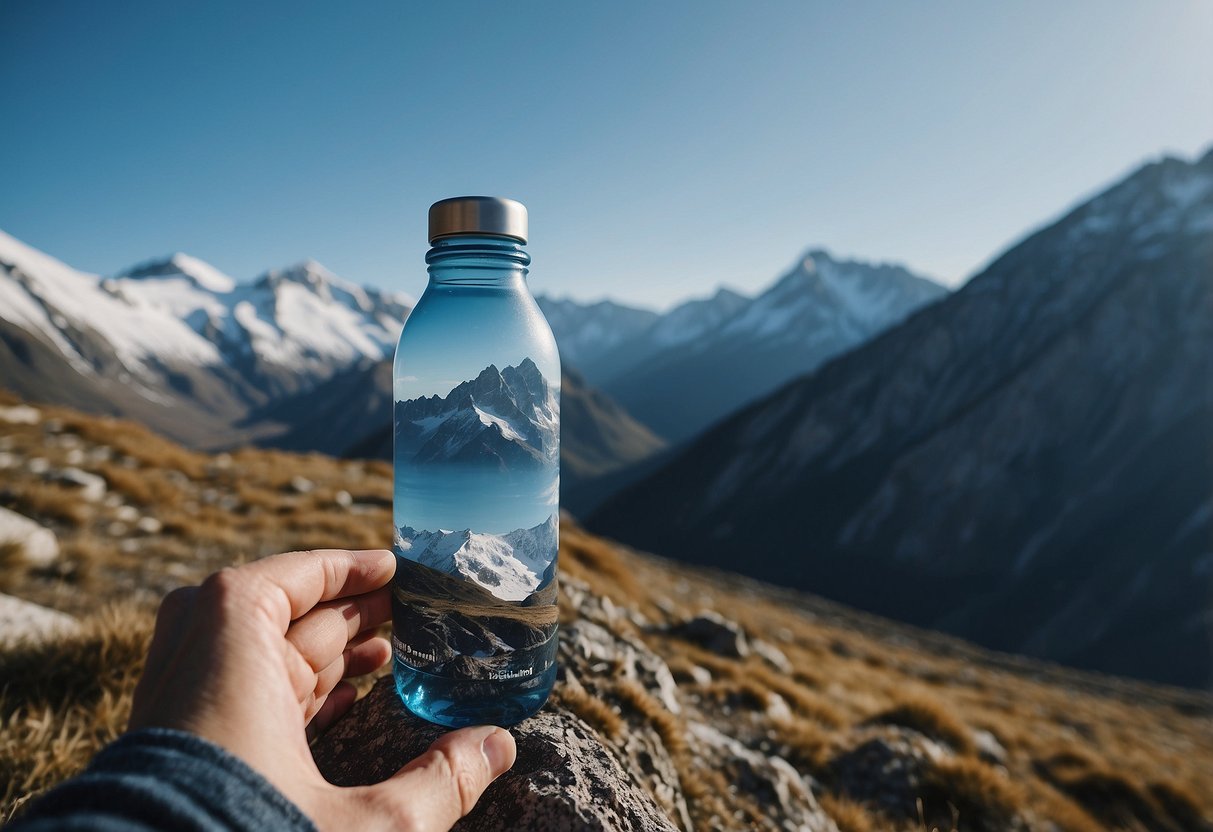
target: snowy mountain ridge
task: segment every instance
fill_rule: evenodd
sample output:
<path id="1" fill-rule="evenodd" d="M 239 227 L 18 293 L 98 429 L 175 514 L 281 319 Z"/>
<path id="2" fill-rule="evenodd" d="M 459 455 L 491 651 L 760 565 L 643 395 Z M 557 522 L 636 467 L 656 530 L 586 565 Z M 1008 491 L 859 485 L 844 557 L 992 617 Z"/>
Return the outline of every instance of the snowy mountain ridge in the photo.
<path id="1" fill-rule="evenodd" d="M 555 393 L 532 360 L 528 358 L 501 371 L 491 363 L 473 380 L 460 383 L 445 397 L 431 396 L 396 403 L 396 440 L 397 454 L 418 464 L 449 461 L 491 463 L 505 468 L 554 464 L 559 451 L 559 406 Z"/>
<path id="2" fill-rule="evenodd" d="M 377 359 L 389 354 L 412 303 L 405 295 L 362 288 L 338 278 L 313 261 L 266 274 L 251 283 L 240 283 L 201 260 L 182 253 L 143 264 L 109 278 L 78 271 L 0 231 L 0 317 L 50 342 L 82 373 L 106 371 L 102 358 L 116 358 L 122 370 L 143 381 L 154 382 L 165 365 L 181 364 L 212 367 L 243 361 L 325 376 L 362 358 Z M 102 342 L 85 349 L 82 332 Z M 109 345 L 107 357 L 97 348 Z"/>
<path id="3" fill-rule="evenodd" d="M 557 517 L 554 513 L 548 520 L 534 527 L 515 530 L 503 535 L 473 532 L 469 528 L 460 531 L 438 530 L 434 531 L 418 530 L 405 526 L 398 528 L 395 543 L 397 549 L 413 561 L 446 574 L 468 578 L 502 600 L 523 601 L 542 584 L 557 550 Z"/>

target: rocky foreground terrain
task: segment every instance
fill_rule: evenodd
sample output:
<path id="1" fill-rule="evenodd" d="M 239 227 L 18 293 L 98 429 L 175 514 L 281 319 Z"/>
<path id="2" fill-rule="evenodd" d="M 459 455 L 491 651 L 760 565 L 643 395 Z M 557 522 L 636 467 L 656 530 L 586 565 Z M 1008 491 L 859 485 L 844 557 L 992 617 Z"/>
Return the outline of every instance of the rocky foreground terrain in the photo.
<path id="1" fill-rule="evenodd" d="M 1084 673 L 986 651 L 801 594 L 664 561 L 588 534 L 566 517 L 561 527 L 561 680 L 547 709 L 516 729 L 521 758 L 462 826 L 468 829 L 553 828 L 843 830 L 1213 830 L 1213 696 Z M 390 541 L 390 470 L 386 464 L 257 450 L 208 455 L 187 451 L 134 425 L 0 396 L 0 764 L 1 818 L 19 810 L 26 798 L 78 770 L 96 749 L 122 731 L 156 603 L 164 592 L 228 563 L 295 548 L 384 546 Z M 425 745 L 437 730 L 404 717 L 384 681 L 313 747 L 319 763 L 333 781 L 347 783 L 379 776 Z"/>

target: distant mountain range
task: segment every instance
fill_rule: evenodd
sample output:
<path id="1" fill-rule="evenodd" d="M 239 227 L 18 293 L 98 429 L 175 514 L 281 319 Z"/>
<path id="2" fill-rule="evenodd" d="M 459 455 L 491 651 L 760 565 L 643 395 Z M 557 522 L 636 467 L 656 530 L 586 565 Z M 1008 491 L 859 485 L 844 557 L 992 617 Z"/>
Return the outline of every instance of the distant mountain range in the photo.
<path id="1" fill-rule="evenodd" d="M 473 380 L 460 383 L 443 398 L 436 395 L 397 402 L 395 406 L 395 457 L 417 465 L 451 462 L 483 463 L 490 462 L 508 470 L 555 463 L 559 448 L 560 418 L 557 396 L 532 360 L 527 357 L 517 365 L 500 369 L 490 364 Z"/>
<path id="2" fill-rule="evenodd" d="M 552 567 L 557 551 L 557 517 L 554 513 L 547 521 L 532 528 L 520 529 L 499 536 L 469 531 L 417 530 L 406 526 L 399 528 L 395 544 L 398 549 L 415 562 L 448 575 L 469 579 L 501 600 L 523 601 L 552 577 Z"/>
<path id="3" fill-rule="evenodd" d="M 109 278 L 78 271 L 0 232 L 0 384 L 27 398 L 136 419 L 177 440 L 200 447 L 228 447 L 247 442 L 340 455 L 390 458 L 392 443 L 392 351 L 412 302 L 407 296 L 351 285 L 310 260 L 285 270 L 270 271 L 250 283 L 239 283 L 202 260 L 183 254 L 151 261 Z M 600 392 L 588 387 L 575 373 L 563 382 L 566 413 L 562 426 L 565 480 L 572 484 L 633 462 L 664 444 Z"/>
<path id="4" fill-rule="evenodd" d="M 362 361 L 377 360 L 390 353 L 412 302 L 405 296 L 357 286 L 338 278 L 311 260 L 284 270 L 270 271 L 248 284 L 238 283 L 202 261 L 180 254 L 107 278 L 80 272 L 0 232 L 0 373 L 4 385 L 22 395 L 135 418 L 173 437 L 197 445 L 216 446 L 263 436 L 267 431 L 248 416 L 276 401 L 311 388 Z M 234 435 L 232 427 L 243 420 L 246 430 Z"/>
<path id="5" fill-rule="evenodd" d="M 591 528 L 654 552 L 746 573 L 971 638 L 987 645 L 1111 672 L 1191 685 L 1213 683 L 1213 226 L 1213 157 L 1212 151 L 1194 164 L 1171 158 L 1150 164 L 1011 248 L 957 293 L 724 421 L 672 455 L 668 463 L 611 499 L 589 520 Z"/>
<path id="6" fill-rule="evenodd" d="M 750 401 L 811 370 L 828 359 L 858 345 L 921 308 L 946 296 L 947 289 L 900 266 L 837 260 L 820 248 L 802 257 L 793 269 L 753 299 L 723 287 L 709 298 L 687 301 L 662 316 L 604 302 L 579 308 L 570 302 L 539 298 L 564 354 L 576 354 L 579 369 L 630 413 L 667 440 L 680 443 Z"/>

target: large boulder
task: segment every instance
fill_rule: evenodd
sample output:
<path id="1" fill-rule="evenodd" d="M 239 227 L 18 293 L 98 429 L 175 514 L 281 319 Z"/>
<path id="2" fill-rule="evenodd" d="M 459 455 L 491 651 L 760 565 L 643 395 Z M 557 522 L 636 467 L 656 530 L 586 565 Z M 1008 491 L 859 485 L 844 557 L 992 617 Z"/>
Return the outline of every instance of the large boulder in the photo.
<path id="1" fill-rule="evenodd" d="M 550 706 L 512 729 L 519 750 L 515 766 L 491 786 L 471 813 L 455 827 L 464 832 L 591 829 L 600 830 L 677 830 L 649 793 L 633 781 L 591 727 L 567 710 Z M 384 678 L 342 720 L 314 743 L 312 748 L 318 767 L 332 783 L 349 786 L 373 783 L 385 779 L 422 752 L 446 730 L 414 717 L 402 707 L 390 678 Z"/>

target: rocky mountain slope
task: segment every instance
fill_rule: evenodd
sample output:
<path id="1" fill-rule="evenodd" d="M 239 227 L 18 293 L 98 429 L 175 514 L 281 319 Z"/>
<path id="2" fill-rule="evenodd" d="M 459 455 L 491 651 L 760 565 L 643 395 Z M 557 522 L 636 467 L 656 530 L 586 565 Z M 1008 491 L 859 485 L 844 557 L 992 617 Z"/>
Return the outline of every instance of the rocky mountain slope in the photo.
<path id="1" fill-rule="evenodd" d="M 379 359 L 390 353 L 411 304 L 407 297 L 349 284 L 312 261 L 265 274 L 250 283 L 238 283 L 199 259 L 179 254 L 106 278 L 78 271 L 0 232 L 0 361 L 5 386 L 25 395 L 135 417 L 177 438 L 208 446 L 235 442 L 234 425 L 244 419 L 246 439 L 264 435 L 264 427 L 246 421 L 252 411 L 309 388 L 362 361 Z"/>
<path id="2" fill-rule="evenodd" d="M 1213 485 L 1213 164 L 1212 152 L 1194 163 L 1168 158 L 1145 167 L 1014 246 L 958 292 L 882 336 L 736 415 L 697 440 L 660 471 L 609 501 L 589 522 L 592 528 L 662 554 L 746 572 L 784 585 L 806 588 L 911 621 L 945 629 L 989 645 L 1103 670 L 1192 685 L 1213 682 L 1209 581 Z"/>
<path id="3" fill-rule="evenodd" d="M 514 770 L 495 785 L 460 829 L 580 828 L 847 832 L 957 830 L 1213 830 L 1213 697 L 1203 694 L 1073 671 L 988 651 L 797 593 L 636 553 L 585 532 L 565 517 L 561 525 L 560 680 L 549 706 L 514 730 L 521 754 Z M 0 393 L 0 503 L 42 529 L 32 549 L 13 537 L 0 541 L 0 590 L 79 618 L 64 633 L 59 623 L 23 644 L 0 647 L 0 819 L 30 795 L 79 770 L 93 752 L 123 729 L 159 597 L 224 565 L 274 552 L 325 546 L 380 547 L 390 540 L 390 468 L 385 464 L 249 449 L 215 456 L 188 451 L 135 425 L 51 407 L 28 407 Z M 350 715 L 312 745 L 319 765 L 334 782 L 352 783 L 389 774 L 428 743 L 438 730 L 405 717 L 385 680 Z"/>
<path id="4" fill-rule="evenodd" d="M 569 301 L 556 312 L 552 326 L 563 355 L 569 351 L 564 344 L 575 339 L 580 369 L 635 417 L 665 439 L 676 442 L 688 439 L 719 418 L 862 342 L 947 294 L 946 289 L 899 266 L 836 259 L 822 249 L 813 249 L 767 290 L 752 298 L 723 288 L 709 298 L 691 300 L 674 308 L 640 331 L 631 331 L 617 343 L 587 342 L 579 328 L 581 321 L 568 311 Z"/>

